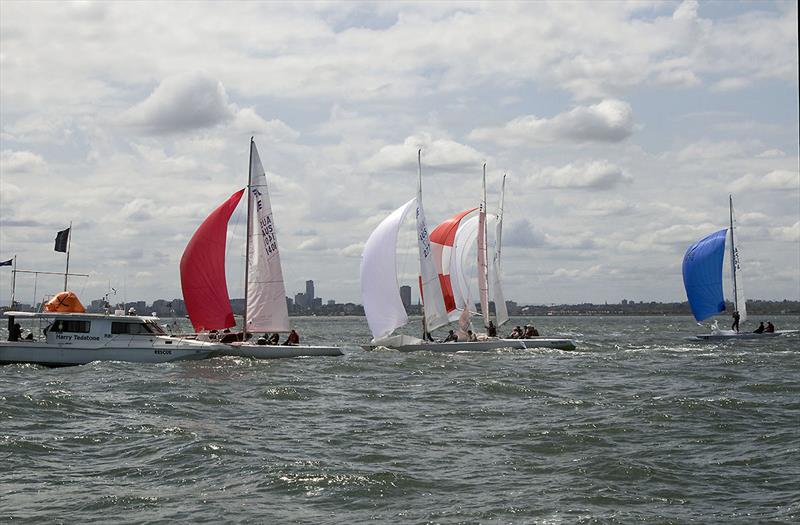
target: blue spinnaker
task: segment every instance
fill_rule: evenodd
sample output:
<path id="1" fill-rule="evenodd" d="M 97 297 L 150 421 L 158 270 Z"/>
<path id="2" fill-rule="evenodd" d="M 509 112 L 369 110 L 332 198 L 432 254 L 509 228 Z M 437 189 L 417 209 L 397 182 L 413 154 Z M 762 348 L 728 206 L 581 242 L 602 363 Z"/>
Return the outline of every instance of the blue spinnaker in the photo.
<path id="1" fill-rule="evenodd" d="M 727 229 L 723 229 L 707 236 L 690 247 L 685 254 L 683 261 L 683 279 L 688 300 L 695 319 L 699 322 L 725 310 L 722 279 L 722 269 Z"/>

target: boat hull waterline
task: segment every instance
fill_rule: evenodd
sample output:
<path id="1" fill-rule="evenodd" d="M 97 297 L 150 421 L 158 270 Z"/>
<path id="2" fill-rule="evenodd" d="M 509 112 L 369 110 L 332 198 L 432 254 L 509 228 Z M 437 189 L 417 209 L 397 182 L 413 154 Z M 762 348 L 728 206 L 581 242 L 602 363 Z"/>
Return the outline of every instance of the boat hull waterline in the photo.
<path id="1" fill-rule="evenodd" d="M 401 345 L 385 347 L 395 350 L 406 352 L 420 351 L 439 352 L 486 351 L 506 348 L 511 349 L 545 349 L 576 350 L 576 346 L 573 340 L 560 338 L 539 338 L 535 339 L 503 339 L 469 342 L 425 343 Z M 380 345 L 368 344 L 361 347 L 366 350 L 371 350 L 384 346 Z"/>
<path id="2" fill-rule="evenodd" d="M 300 357 L 331 356 L 343 356 L 341 348 L 330 346 L 300 345 L 296 346 L 272 345 L 260 345 L 233 343 L 225 348 L 221 354 L 225 356 L 246 357 L 256 359 L 274 359 Z"/>
<path id="3" fill-rule="evenodd" d="M 149 342 L 140 346 L 134 345 L 122 347 L 103 346 L 79 348 L 71 345 L 57 346 L 43 342 L 0 342 L 0 364 L 24 363 L 51 366 L 81 365 L 96 361 L 117 361 L 147 363 L 163 363 L 187 360 L 200 360 L 220 355 L 225 349 L 224 345 L 215 345 L 186 340 L 159 338 L 158 342 Z"/>
<path id="4" fill-rule="evenodd" d="M 780 330 L 775 332 L 753 333 L 755 332 L 738 332 L 728 331 L 717 333 L 695 335 L 696 339 L 707 341 L 745 340 L 758 340 L 800 333 L 800 330 Z"/>

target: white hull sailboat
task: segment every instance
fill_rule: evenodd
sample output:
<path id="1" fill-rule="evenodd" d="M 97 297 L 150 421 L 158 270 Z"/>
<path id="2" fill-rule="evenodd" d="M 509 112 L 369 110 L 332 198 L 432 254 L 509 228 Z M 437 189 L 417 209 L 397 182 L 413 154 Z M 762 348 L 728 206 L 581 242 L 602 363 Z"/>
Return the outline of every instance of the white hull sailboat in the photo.
<path id="1" fill-rule="evenodd" d="M 723 289 L 723 265 L 726 241 L 729 237 L 729 254 L 731 273 L 732 300 L 734 311 L 738 312 L 740 325 L 745 323 L 747 319 L 746 301 L 742 285 L 741 261 L 735 237 L 735 219 L 732 196 L 729 196 L 729 212 L 730 224 L 728 228 L 712 233 L 689 247 L 684 257 L 682 266 L 683 280 L 687 296 L 693 315 L 698 323 L 725 311 L 726 307 Z M 795 334 L 799 330 L 783 330 L 771 332 L 762 332 L 726 330 L 718 329 L 716 320 L 711 329 L 711 333 L 694 335 L 696 339 L 707 341 L 746 340 L 762 340 L 784 335 Z"/>
<path id="2" fill-rule="evenodd" d="M 436 229 L 439 236 L 434 244 L 428 233 L 422 202 L 421 150 L 418 154 L 419 178 L 417 196 L 390 214 L 371 234 L 364 248 L 361 270 L 362 300 L 373 340 L 361 348 L 368 350 L 383 347 L 404 352 L 421 351 L 443 352 L 482 351 L 504 348 L 552 348 L 575 349 L 571 340 L 540 338 L 526 340 L 489 338 L 477 341 L 465 341 L 438 343 L 403 335 L 393 335 L 395 330 L 407 324 L 409 320 L 400 296 L 396 270 L 396 248 L 399 229 L 409 211 L 415 208 L 423 306 L 423 335 L 458 319 L 460 325 L 469 324 L 469 295 L 465 290 L 457 262 L 463 250 L 459 253 L 454 240 L 459 234 L 458 230 L 464 219 L 474 208 L 460 213 Z M 481 304 L 484 320 L 488 326 L 488 274 L 486 262 L 486 223 L 485 168 L 484 164 L 484 193 L 477 219 L 477 235 L 470 236 L 469 232 L 465 236 L 473 242 L 477 236 Z M 498 311 L 498 324 L 508 319 L 499 283 L 499 254 L 501 218 L 498 218 L 497 250 L 494 268 L 495 301 L 501 300 L 502 306 Z"/>
<path id="3" fill-rule="evenodd" d="M 198 229 L 188 244 L 181 261 L 181 282 L 188 313 L 196 331 L 221 330 L 236 326 L 227 290 L 224 262 L 227 223 L 244 192 L 247 191 L 247 239 L 245 273 L 245 311 L 242 333 L 227 346 L 224 355 L 265 359 L 308 356 L 342 356 L 341 349 L 333 346 L 285 345 L 257 344 L 267 339 L 252 337 L 258 333 L 291 333 L 285 294 L 285 288 L 274 222 L 265 173 L 254 142 L 251 137 L 248 187 L 236 193 L 212 213 Z"/>

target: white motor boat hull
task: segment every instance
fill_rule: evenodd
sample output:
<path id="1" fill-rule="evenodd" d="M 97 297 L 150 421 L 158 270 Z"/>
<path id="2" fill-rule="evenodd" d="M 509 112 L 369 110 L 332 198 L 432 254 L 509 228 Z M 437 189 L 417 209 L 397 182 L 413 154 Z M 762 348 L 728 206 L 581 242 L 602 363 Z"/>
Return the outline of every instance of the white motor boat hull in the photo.
<path id="1" fill-rule="evenodd" d="M 323 356 L 340 356 L 344 354 L 339 347 L 327 346 L 299 345 L 295 346 L 246 344 L 238 343 L 232 343 L 223 350 L 222 355 L 228 356 L 245 357 L 256 359 L 272 359 L 302 357 Z"/>
<path id="2" fill-rule="evenodd" d="M 759 333 L 749 332 L 721 331 L 716 333 L 695 335 L 696 339 L 707 341 L 745 340 L 759 340 L 768 339 L 781 336 L 800 333 L 800 330 L 778 330 L 780 331 Z"/>
<path id="3" fill-rule="evenodd" d="M 576 346 L 573 340 L 558 338 L 545 338 L 540 337 L 531 339 L 494 339 L 471 342 L 454 342 L 440 343 L 426 342 L 415 344 L 409 344 L 386 347 L 403 352 L 421 351 L 440 352 L 481 351 L 488 351 L 502 348 L 519 349 L 549 348 L 565 350 L 575 350 Z M 372 350 L 383 345 L 361 345 L 366 350 Z"/>
<path id="4" fill-rule="evenodd" d="M 159 338 L 158 342 L 149 342 L 141 346 L 91 346 L 79 347 L 72 345 L 58 346 L 42 342 L 0 342 L 0 364 L 25 363 L 53 366 L 83 365 L 95 361 L 119 361 L 145 363 L 162 363 L 175 361 L 204 359 L 218 355 L 225 349 L 224 345 L 169 338 Z"/>

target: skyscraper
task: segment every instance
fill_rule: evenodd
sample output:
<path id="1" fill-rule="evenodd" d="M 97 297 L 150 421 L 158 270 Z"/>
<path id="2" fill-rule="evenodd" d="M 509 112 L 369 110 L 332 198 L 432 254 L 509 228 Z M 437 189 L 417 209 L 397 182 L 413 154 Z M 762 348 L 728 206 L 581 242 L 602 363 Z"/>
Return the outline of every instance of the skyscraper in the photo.
<path id="1" fill-rule="evenodd" d="M 308 306 L 311 306 L 315 297 L 314 283 L 313 280 L 306 280 L 306 289 L 305 296 Z"/>
<path id="2" fill-rule="evenodd" d="M 411 287 L 407 285 L 400 286 L 400 294 L 403 305 L 407 308 L 411 305 Z"/>

